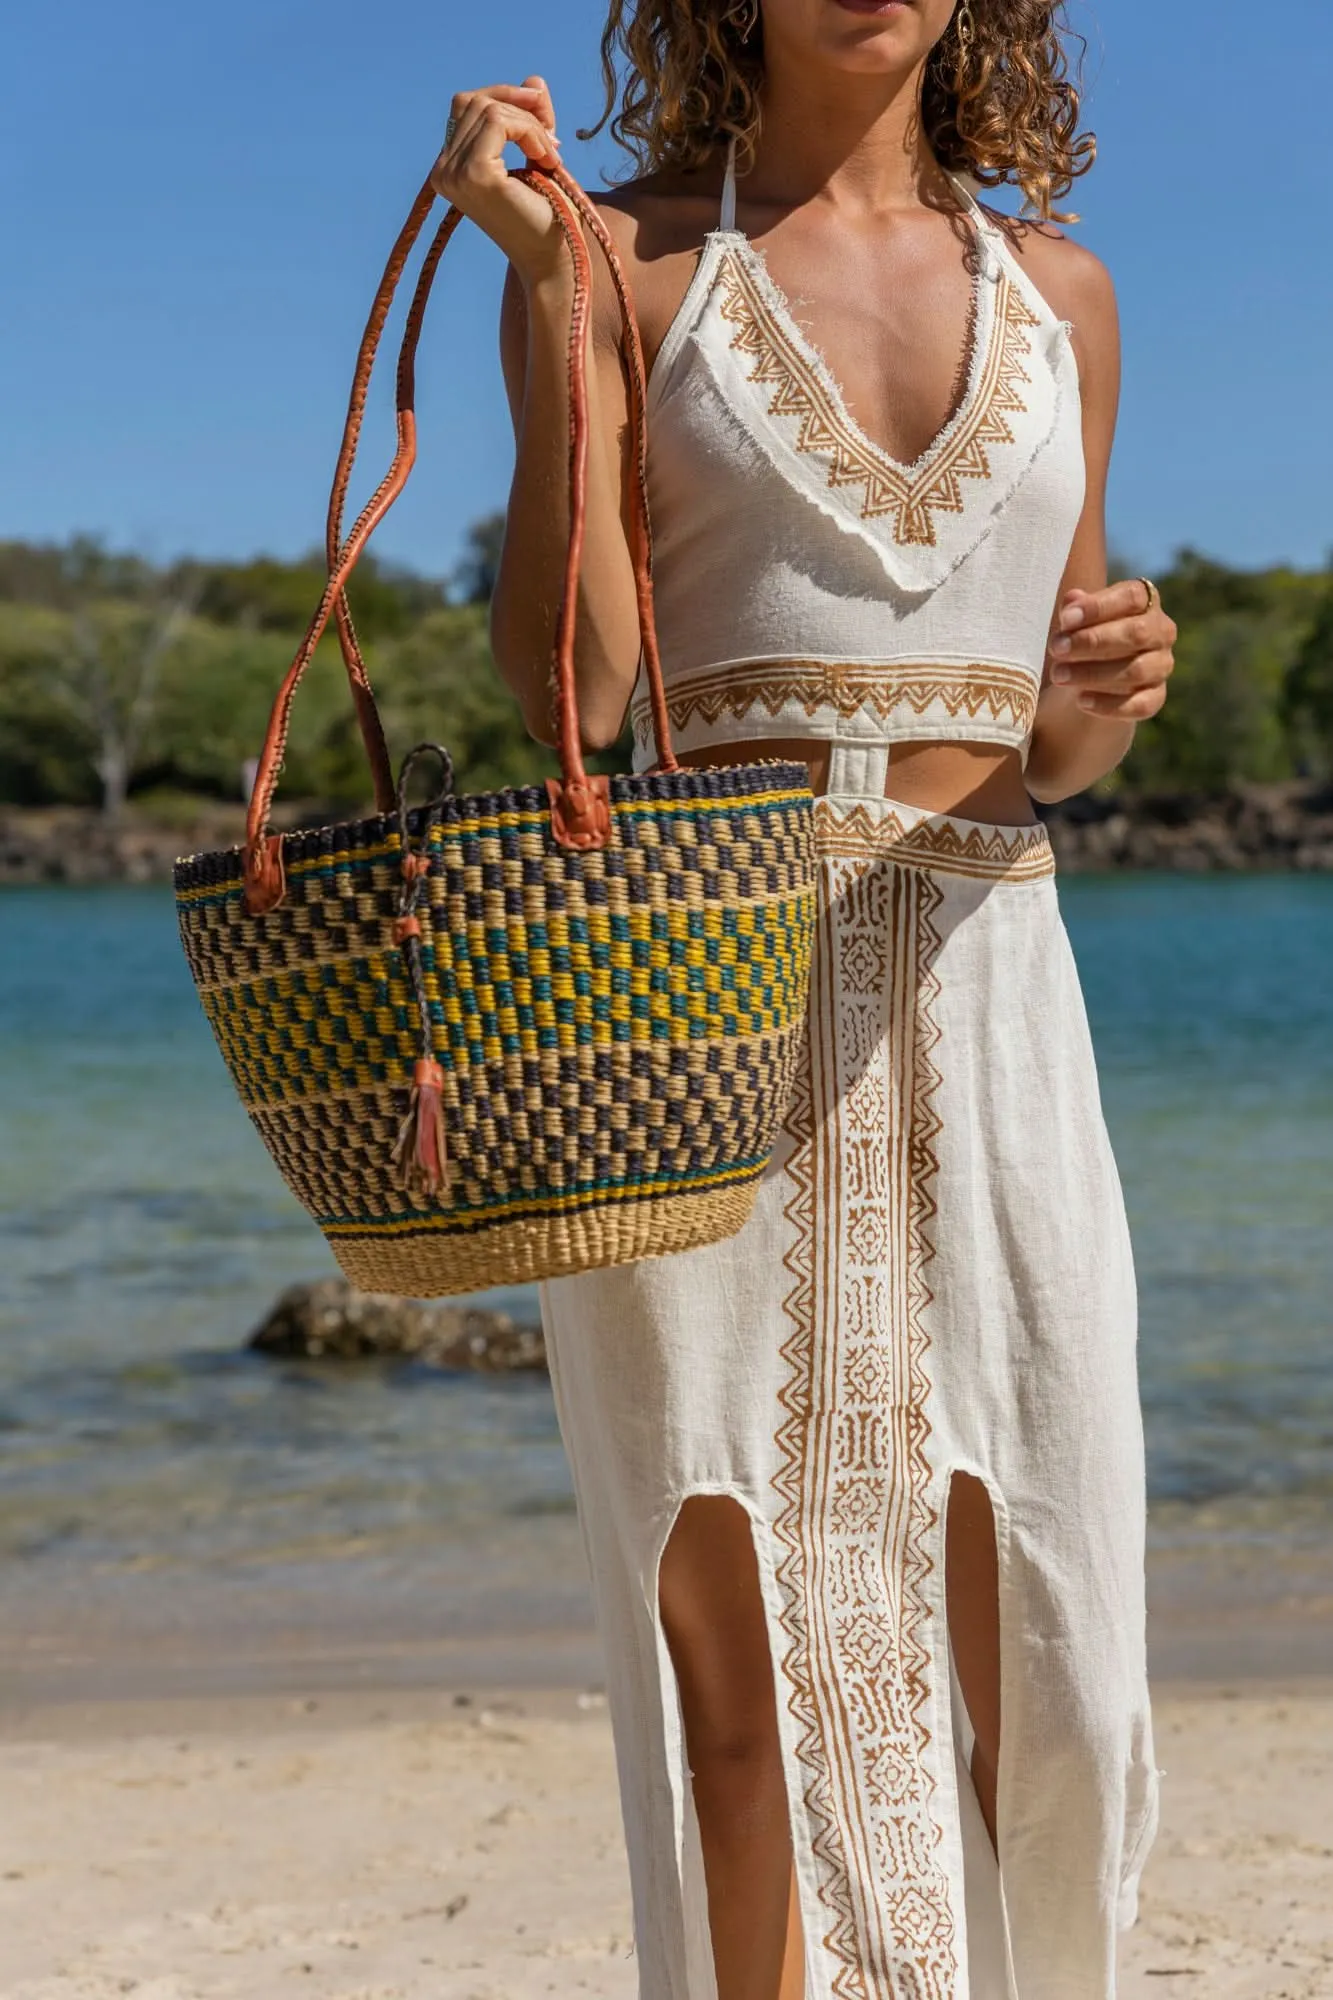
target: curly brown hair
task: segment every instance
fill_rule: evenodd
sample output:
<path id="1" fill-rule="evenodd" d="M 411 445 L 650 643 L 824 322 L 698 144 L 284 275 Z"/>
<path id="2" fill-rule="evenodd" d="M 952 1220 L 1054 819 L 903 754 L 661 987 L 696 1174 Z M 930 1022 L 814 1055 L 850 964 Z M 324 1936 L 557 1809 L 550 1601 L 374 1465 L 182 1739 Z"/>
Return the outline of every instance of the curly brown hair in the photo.
<path id="1" fill-rule="evenodd" d="M 1023 192 L 1025 211 L 1044 220 L 1077 221 L 1054 207 L 1095 159 L 1095 137 L 1078 131 L 1081 94 L 1068 55 L 1069 35 L 1062 0 L 980 0 L 975 9 L 959 7 L 926 64 L 922 95 L 923 126 L 940 165 L 972 175 L 982 187 L 1014 182 Z M 607 102 L 599 123 L 578 133 L 590 138 L 607 126 L 643 170 L 698 168 L 727 136 L 736 135 L 742 155 L 752 154 L 760 124 L 764 64 L 762 18 L 744 35 L 749 10 L 737 0 L 612 0 L 600 47 Z"/>

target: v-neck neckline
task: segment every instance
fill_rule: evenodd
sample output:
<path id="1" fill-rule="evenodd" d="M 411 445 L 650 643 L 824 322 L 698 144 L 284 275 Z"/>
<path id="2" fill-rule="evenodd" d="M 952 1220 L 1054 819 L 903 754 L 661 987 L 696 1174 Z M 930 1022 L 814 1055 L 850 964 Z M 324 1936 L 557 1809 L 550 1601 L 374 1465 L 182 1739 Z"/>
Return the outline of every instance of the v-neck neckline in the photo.
<path id="1" fill-rule="evenodd" d="M 965 331 L 967 358 L 964 390 L 955 407 L 916 459 L 903 461 L 870 436 L 852 412 L 841 385 L 822 347 L 806 334 L 783 287 L 772 275 L 764 249 L 738 227 L 714 229 L 708 236 L 741 256 L 770 316 L 785 339 L 820 382 L 842 426 L 869 461 L 906 484 L 915 486 L 948 448 L 960 428 L 969 421 L 983 393 L 988 357 L 995 331 L 996 292 L 993 250 L 979 206 L 950 174 L 972 234 L 976 264 Z"/>
<path id="2" fill-rule="evenodd" d="M 976 268 L 967 379 L 957 407 L 919 456 L 908 465 L 874 442 L 853 416 L 822 351 L 807 338 L 788 300 L 768 271 L 763 247 L 734 225 L 734 210 L 708 231 L 689 284 L 653 362 L 648 381 L 651 438 L 678 380 L 677 363 L 691 342 L 733 418 L 790 485 L 840 529 L 866 543 L 883 569 L 906 591 L 930 591 L 983 539 L 1055 428 L 1065 396 L 1077 393 L 1077 378 L 1058 343 L 1043 335 L 1059 324 L 1013 262 L 966 184 L 950 176 L 973 233 Z"/>

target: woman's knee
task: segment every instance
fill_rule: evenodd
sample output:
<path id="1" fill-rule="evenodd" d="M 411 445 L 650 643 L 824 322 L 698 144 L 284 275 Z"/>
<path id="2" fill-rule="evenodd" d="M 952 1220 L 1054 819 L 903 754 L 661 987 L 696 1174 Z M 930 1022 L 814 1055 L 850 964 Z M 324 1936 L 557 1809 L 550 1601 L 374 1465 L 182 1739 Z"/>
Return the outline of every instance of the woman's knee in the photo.
<path id="1" fill-rule="evenodd" d="M 679 1689 L 689 1760 L 695 1775 L 742 1786 L 763 1783 L 781 1766 L 768 1627 L 749 1514 L 739 1502 L 726 1496 L 692 1496 L 682 1504 L 665 1547 L 659 1571 L 659 1610 Z"/>

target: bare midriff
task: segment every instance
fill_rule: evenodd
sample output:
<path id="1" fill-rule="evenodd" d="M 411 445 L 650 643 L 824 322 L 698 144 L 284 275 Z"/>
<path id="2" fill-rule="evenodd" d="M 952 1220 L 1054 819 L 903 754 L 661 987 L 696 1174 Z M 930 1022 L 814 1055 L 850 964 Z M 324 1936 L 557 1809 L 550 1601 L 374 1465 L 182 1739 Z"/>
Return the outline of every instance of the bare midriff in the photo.
<path id="1" fill-rule="evenodd" d="M 930 812 L 1002 825 L 1029 825 L 1036 819 L 1018 751 L 997 745 L 907 741 L 891 745 L 885 797 Z M 744 761 L 779 759 L 808 764 L 815 794 L 827 792 L 831 746 L 824 740 L 806 738 L 713 744 L 702 750 L 678 753 L 682 764 L 723 765 Z"/>

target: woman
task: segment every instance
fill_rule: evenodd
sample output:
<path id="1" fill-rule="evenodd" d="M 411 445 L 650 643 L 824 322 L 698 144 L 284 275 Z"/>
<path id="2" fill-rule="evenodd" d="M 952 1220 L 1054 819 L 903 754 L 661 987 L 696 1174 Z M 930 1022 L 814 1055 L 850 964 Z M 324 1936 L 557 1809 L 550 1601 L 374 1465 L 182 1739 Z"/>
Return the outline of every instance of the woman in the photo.
<path id="1" fill-rule="evenodd" d="M 618 49 L 629 67 L 616 129 L 649 169 L 602 204 L 635 292 L 649 363 L 649 451 L 659 629 L 677 748 L 693 761 L 807 760 L 818 797 L 821 897 L 807 1056 L 753 1219 L 728 1243 L 546 1286 L 543 1312 L 607 1655 L 645 2000 L 901 2000 L 1106 2000 L 1157 1812 L 1143 1644 L 1143 1471 L 1131 1258 L 1081 1002 L 1033 802 L 1074 794 L 1113 768 L 1163 699 L 1175 633 L 1146 579 L 1107 587 L 1103 497 L 1117 401 L 1118 329 L 1108 276 L 1048 218 L 1090 159 L 1052 5 L 1016 0 L 615 0 L 604 44 L 610 105 Z M 546 203 L 504 170 L 506 142 L 544 163 L 559 149 L 548 90 L 537 77 L 457 97 L 435 180 L 509 255 L 501 344 L 519 448 L 493 616 L 494 651 L 535 735 L 549 737 L 547 656 L 564 552 L 568 261 Z M 600 282 L 592 332 L 594 436 L 578 676 L 589 742 L 611 744 L 631 710 L 640 767 L 650 762 L 626 521 L 626 404 L 611 287 Z M 968 183 L 1016 182 L 1036 220 L 1014 225 L 978 206 Z"/>

